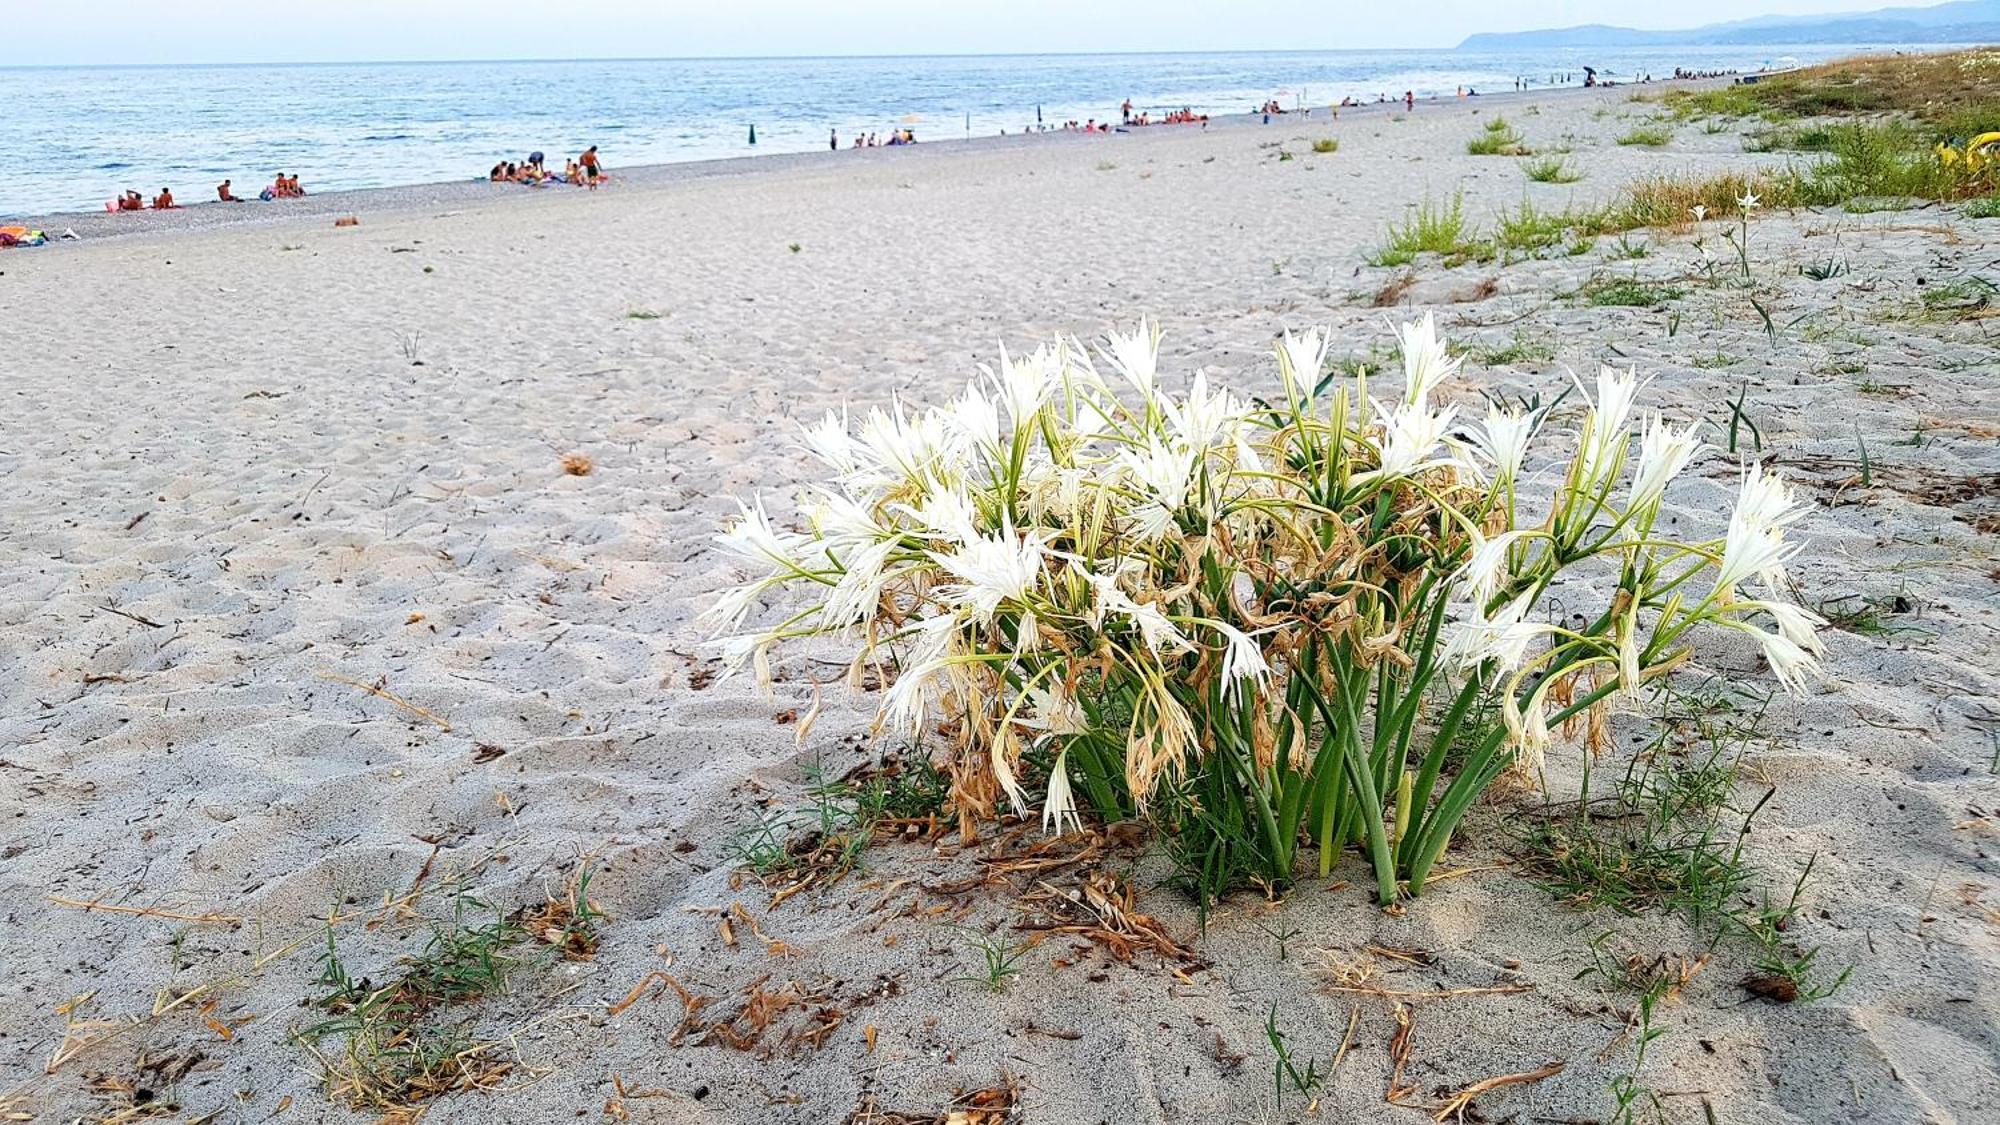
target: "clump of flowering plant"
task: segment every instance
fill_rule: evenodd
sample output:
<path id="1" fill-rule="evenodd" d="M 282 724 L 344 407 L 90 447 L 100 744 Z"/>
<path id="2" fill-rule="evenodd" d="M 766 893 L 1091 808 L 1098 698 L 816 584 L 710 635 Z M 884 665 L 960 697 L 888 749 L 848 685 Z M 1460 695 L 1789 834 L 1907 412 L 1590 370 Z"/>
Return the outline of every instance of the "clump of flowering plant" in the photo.
<path id="1" fill-rule="evenodd" d="M 1275 888 L 1294 879 L 1302 847 L 1316 846 L 1322 874 L 1349 843 L 1367 855 L 1381 900 L 1418 893 L 1472 802 L 1506 772 L 1534 776 L 1557 728 L 1602 745 L 1610 702 L 1683 661 L 1701 628 L 1735 628 L 1754 637 L 1781 683 L 1800 691 L 1819 654 L 1816 616 L 1781 597 L 1789 528 L 1804 512 L 1778 477 L 1747 467 L 1725 537 L 1676 540 L 1657 525 L 1667 485 L 1705 449 L 1696 428 L 1633 415 L 1640 384 L 1630 372 L 1602 369 L 1576 432 L 1548 443 L 1542 416 L 1494 405 L 1470 419 L 1438 395 L 1459 369 L 1428 318 L 1403 328 L 1401 385 L 1380 398 L 1367 378 L 1324 376 L 1327 339 L 1317 331 L 1282 338 L 1270 401 L 1244 399 L 1197 374 L 1184 395 L 1159 387 L 1157 328 L 1110 334 L 1095 351 L 1061 340 L 986 368 L 953 403 L 921 412 L 896 401 L 859 421 L 832 413 L 803 436 L 831 477 L 806 495 L 802 528 L 781 527 L 754 501 L 719 541 L 761 572 L 710 608 L 729 667 L 767 670 L 770 649 L 793 638 L 839 634 L 856 641 L 855 678 L 871 664 L 888 673 L 877 725 L 922 740 L 940 734 L 963 829 L 1007 806 L 1029 815 L 1021 756 L 1039 743 L 1053 756 L 1040 817 L 1053 830 L 1078 824 L 1078 792 L 1101 817 L 1158 814 L 1187 882 L 1207 902 L 1244 878 Z M 1570 615 L 1554 623 L 1544 607 L 1559 583 Z M 744 625 L 767 604 L 779 615 L 747 632 Z M 1573 612 L 1595 590 L 1595 612 Z"/>

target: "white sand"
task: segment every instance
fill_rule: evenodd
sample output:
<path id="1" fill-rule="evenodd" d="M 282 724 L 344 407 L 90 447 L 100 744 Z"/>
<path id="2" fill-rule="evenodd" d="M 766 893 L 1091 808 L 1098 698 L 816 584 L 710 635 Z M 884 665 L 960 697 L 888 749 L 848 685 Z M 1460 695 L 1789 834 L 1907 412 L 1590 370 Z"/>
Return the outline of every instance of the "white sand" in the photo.
<path id="1" fill-rule="evenodd" d="M 915 843 L 876 848 L 867 875 L 767 910 L 760 887 L 733 889 L 723 844 L 766 800 L 797 804 L 815 758 L 836 775 L 867 759 L 870 700 L 836 691 L 803 750 L 779 721 L 837 667 L 794 656 L 772 701 L 737 680 L 704 689 L 695 612 L 732 574 L 706 538 L 751 488 L 781 500 L 809 471 L 787 444 L 794 422 L 841 403 L 949 394 L 997 347 L 1159 315 L 1170 369 L 1263 387 L 1279 330 L 1330 322 L 1355 357 L 1392 342 L 1373 295 L 1394 273 L 1363 262 L 1408 201 L 1461 188 L 1476 219 L 1517 203 L 1596 199 L 1642 173 L 1746 166 L 1737 135 L 1684 126 L 1662 152 L 1611 144 L 1646 109 L 1615 90 L 1508 102 L 1532 145 L 1573 144 L 1581 184 L 1528 184 L 1513 159 L 1466 157 L 1462 145 L 1501 98 L 1299 122 L 831 156 L 694 179 L 362 214 L 358 230 L 297 220 L 0 254 L 0 1053 L 0 1088 L 44 1122 L 114 1113 L 92 1076 L 134 1080 L 217 1122 L 368 1120 L 329 1106 L 290 1031 L 309 1023 L 318 915 L 361 912 L 408 887 L 440 844 L 419 915 L 448 911 L 444 877 L 497 852 L 468 882 L 509 909 L 561 885 L 583 853 L 598 857 L 594 896 L 614 918 L 595 961 L 528 971 L 475 1014 L 484 1035 L 531 1024 L 502 1092 L 445 1098 L 428 1121 L 601 1121 L 619 1075 L 638 1122 L 838 1122 L 871 1093 L 886 1107 L 938 1110 L 955 1090 L 1019 1077 L 1029 1122 L 1295 1120 L 1302 1098 L 1274 1109 L 1264 1019 L 1275 1000 L 1297 1053 L 1327 1062 L 1359 1006 L 1357 1034 L 1314 1120 L 1424 1120 L 1386 1103 L 1390 1004 L 1326 991 L 1325 963 L 1362 960 L 1367 943 L 1434 951 L 1432 968 L 1381 960 L 1389 987 L 1412 991 L 1529 982 L 1531 992 L 1417 1002 L 1408 1080 L 1421 1107 L 1473 1081 L 1564 1059 L 1560 1076 L 1482 1097 L 1484 1120 L 1602 1120 L 1633 1052 L 1616 1041 L 1631 999 L 1576 976 L 1607 929 L 1621 951 L 1698 954 L 1706 931 L 1674 918 L 1570 911 L 1505 869 L 1449 880 L 1392 918 L 1356 887 L 1304 886 L 1278 907 L 1237 899 L 1196 943 L 1211 972 L 1105 965 L 1060 937 L 1028 955 L 1005 996 L 953 982 L 977 957 L 947 921 L 1012 922 L 1009 895 L 932 893 L 974 867 Z M 1803 703 L 1778 703 L 1739 800 L 1777 788 L 1749 843 L 1775 894 L 1819 857 L 1793 937 L 1854 977 L 1833 999 L 1784 1007 L 1745 998 L 1745 948 L 1732 943 L 1665 1009 L 1642 1074 L 1681 1121 L 1964 1122 L 2000 1118 L 2000 804 L 1995 569 L 2000 379 L 1991 321 L 1910 320 L 1919 285 L 1995 271 L 1997 221 L 1918 213 L 1769 215 L 1751 225 L 1759 298 L 1783 332 L 1775 348 L 1742 290 L 1689 283 L 1670 314 L 1563 299 L 1595 271 L 1681 279 L 1700 261 L 1691 233 L 1635 232 L 1646 258 L 1617 261 L 1615 238 L 1576 258 L 1452 269 L 1421 263 L 1411 307 L 1434 301 L 1456 342 L 1550 341 L 1563 363 L 1635 362 L 1669 411 L 1721 421 L 1739 388 L 1777 459 L 1824 501 L 1795 574 L 1808 601 L 1853 594 L 1909 599 L 1890 637 L 1829 633 L 1831 682 Z M 764 974 L 826 991 L 847 1017 L 819 1048 L 668 1047 L 681 1007 L 671 996 L 603 1014 L 653 969 L 725 998 Z M 234 973 L 205 1017 L 189 1002 L 42 1075 L 65 1030 L 58 1004 L 90 992 L 78 1019 L 117 1020 Z M 414 919 L 342 925 L 349 968 L 381 982 L 421 941 Z M 1194 941 L 1194 915 L 1152 854 L 1136 862 L 1145 908 Z M 1711 522 L 1735 470 L 1717 456 L 1674 493 L 1684 519 Z M 1559 393 L 1558 362 L 1472 369 L 1460 386 Z M 749 933 L 725 947 L 709 913 L 739 901 L 795 954 L 774 960 Z M 52 896 L 247 920 L 221 927 L 63 907 Z M 1724 647 L 1707 671 L 1761 681 L 1750 652 Z M 381 684 L 437 723 L 329 677 Z M 1797 266 L 1832 256 L 1851 272 L 1813 282 Z M 304 937 L 308 948 L 249 973 L 250 960 Z M 1872 488 L 1856 481 L 1857 427 L 1870 453 Z M 1705 245 L 1729 269 L 1735 256 L 1710 223 Z M 1472 846 L 1452 862 L 1491 865 L 1502 852 Z M 590 476 L 563 474 L 566 453 L 594 459 Z M 914 899 L 945 914 L 886 917 Z"/>

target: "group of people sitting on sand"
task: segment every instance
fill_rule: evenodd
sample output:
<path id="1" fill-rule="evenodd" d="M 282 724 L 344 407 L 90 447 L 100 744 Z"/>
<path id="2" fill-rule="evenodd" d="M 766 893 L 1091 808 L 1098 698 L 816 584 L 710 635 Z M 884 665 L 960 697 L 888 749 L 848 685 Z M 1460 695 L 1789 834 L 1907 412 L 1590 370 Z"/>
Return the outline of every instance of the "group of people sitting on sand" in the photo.
<path id="1" fill-rule="evenodd" d="M 563 173 L 557 174 L 545 166 L 545 154 L 539 150 L 531 153 L 520 163 L 505 161 L 495 164 L 486 178 L 493 183 L 517 183 L 534 187 L 557 183 L 588 187 L 593 190 L 606 178 L 599 158 L 597 146 L 593 145 L 576 158 L 567 161 Z"/>
<path id="2" fill-rule="evenodd" d="M 259 198 L 266 201 L 304 197 L 307 193 L 300 184 L 299 177 L 293 174 L 279 173 L 274 178 L 273 182 L 260 192 Z M 106 205 L 108 210 L 116 212 L 132 212 L 148 210 L 148 205 L 139 192 L 128 190 Z M 170 188 L 164 186 L 151 202 L 150 209 L 160 211 L 175 209 L 179 207 Z M 225 179 L 216 188 L 218 202 L 242 202 L 246 201 L 234 194 L 231 180 Z"/>
<path id="3" fill-rule="evenodd" d="M 139 192 L 128 190 L 111 203 L 107 205 L 107 209 L 122 212 L 133 212 L 147 210 L 146 202 Z M 167 210 L 177 207 L 170 189 L 163 187 L 159 195 L 154 197 L 150 207 L 155 210 Z"/>
<path id="4" fill-rule="evenodd" d="M 907 145 L 918 143 L 914 131 L 908 128 L 901 128 L 890 131 L 886 140 L 879 139 L 877 134 L 873 132 L 855 135 L 850 146 L 855 149 Z"/>
<path id="5" fill-rule="evenodd" d="M 1132 101 L 1128 99 L 1121 105 L 1121 115 L 1123 126 L 1144 126 L 1156 124 L 1207 124 L 1208 119 L 1206 114 L 1198 114 L 1189 107 L 1168 111 L 1156 120 L 1145 110 L 1135 111 Z"/>

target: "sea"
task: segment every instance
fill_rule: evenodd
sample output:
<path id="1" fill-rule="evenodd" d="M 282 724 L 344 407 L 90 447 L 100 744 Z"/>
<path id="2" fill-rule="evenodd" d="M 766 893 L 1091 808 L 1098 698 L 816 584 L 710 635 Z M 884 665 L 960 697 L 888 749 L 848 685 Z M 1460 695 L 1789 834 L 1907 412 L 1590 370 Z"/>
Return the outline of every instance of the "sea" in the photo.
<path id="1" fill-rule="evenodd" d="M 1558 49 L 1500 52 L 1405 50 L 723 59 L 678 59 L 0 68 L 0 218 L 97 209 L 126 188 L 150 197 L 168 185 L 182 201 L 206 200 L 226 176 L 238 194 L 254 194 L 280 171 L 298 176 L 309 192 L 482 178 L 495 163 L 542 150 L 553 164 L 597 144 L 606 168 L 824 149 L 835 132 L 844 148 L 858 135 L 909 128 L 921 142 L 1115 119 L 1124 100 L 1154 114 L 1184 107 L 1212 115 L 1247 112 L 1271 99 L 1287 106 L 1323 106 L 1348 98 L 1455 96 L 1461 86 L 1485 93 L 1581 84 L 1586 65 L 1613 83 L 1668 77 L 1677 68 L 1741 72 L 1787 67 L 1888 47 L 1796 46 Z"/>

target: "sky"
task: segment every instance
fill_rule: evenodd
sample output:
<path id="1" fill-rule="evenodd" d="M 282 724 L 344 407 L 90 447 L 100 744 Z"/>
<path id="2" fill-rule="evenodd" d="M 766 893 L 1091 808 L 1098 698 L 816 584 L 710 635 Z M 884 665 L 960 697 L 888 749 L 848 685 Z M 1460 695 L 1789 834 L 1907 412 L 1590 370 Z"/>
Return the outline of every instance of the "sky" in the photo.
<path id="1" fill-rule="evenodd" d="M 1337 0 L 167 0 L 0 0 L 0 65 L 891 54 L 1449 47 L 1471 33 L 1604 23 L 1643 28 L 1680 28 L 1756 15 L 1814 14 L 1878 9 L 1896 0 L 1683 0 L 1673 5 L 1639 5 L 1626 0 L 1429 0 L 1400 4 L 1360 4 Z"/>

